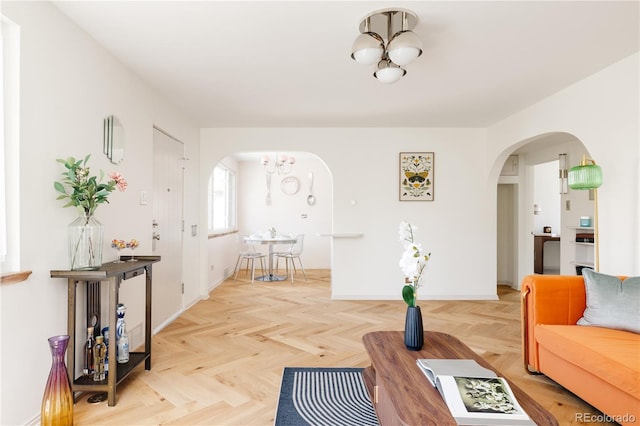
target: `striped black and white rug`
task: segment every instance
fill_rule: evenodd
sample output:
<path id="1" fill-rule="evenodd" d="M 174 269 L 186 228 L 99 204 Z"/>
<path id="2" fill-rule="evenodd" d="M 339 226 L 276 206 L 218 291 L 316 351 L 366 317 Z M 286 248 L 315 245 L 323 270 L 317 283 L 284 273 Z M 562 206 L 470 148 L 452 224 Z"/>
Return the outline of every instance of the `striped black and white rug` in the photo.
<path id="1" fill-rule="evenodd" d="M 325 426 L 377 426 L 379 423 L 364 383 L 361 368 L 301 368 L 285 367 L 283 375 L 275 422 L 275 426 L 294 426 L 302 425 Z"/>

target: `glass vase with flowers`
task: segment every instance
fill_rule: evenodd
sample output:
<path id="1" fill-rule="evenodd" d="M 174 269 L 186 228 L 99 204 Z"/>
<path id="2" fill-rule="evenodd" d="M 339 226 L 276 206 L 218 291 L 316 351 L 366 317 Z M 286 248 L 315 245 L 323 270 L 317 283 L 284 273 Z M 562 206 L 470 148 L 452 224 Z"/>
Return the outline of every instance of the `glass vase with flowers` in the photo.
<path id="1" fill-rule="evenodd" d="M 54 188 L 59 193 L 57 200 L 68 200 L 64 207 L 76 207 L 80 213 L 79 217 L 68 226 L 68 237 L 70 266 L 70 270 L 96 270 L 102 265 L 102 250 L 103 226 L 94 216 L 98 205 L 109 202 L 107 197 L 117 188 L 123 192 L 127 187 L 127 181 L 117 172 L 108 173 L 109 180 L 103 183 L 104 173 L 101 169 L 99 176 L 91 176 L 88 164 L 91 155 L 87 155 L 83 160 L 77 160 L 72 157 L 65 159 L 57 159 L 66 169 L 62 174 L 62 182 L 54 182 Z"/>

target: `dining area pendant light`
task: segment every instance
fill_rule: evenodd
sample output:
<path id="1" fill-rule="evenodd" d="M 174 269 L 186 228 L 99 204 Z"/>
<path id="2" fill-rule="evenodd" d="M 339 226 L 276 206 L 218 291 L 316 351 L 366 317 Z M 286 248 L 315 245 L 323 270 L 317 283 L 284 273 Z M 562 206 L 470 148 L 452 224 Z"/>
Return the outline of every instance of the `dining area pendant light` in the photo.
<path id="1" fill-rule="evenodd" d="M 418 36 L 413 32 L 418 20 L 416 14 L 406 9 L 383 9 L 369 14 L 360 22 L 359 29 L 360 33 L 355 40 L 352 46 L 351 58 L 361 65 L 377 65 L 373 76 L 383 83 L 394 83 L 401 79 L 407 72 L 403 67 L 410 63 L 422 54 L 422 43 Z"/>
<path id="2" fill-rule="evenodd" d="M 266 173 L 271 174 L 277 173 L 278 174 L 288 174 L 293 170 L 293 166 L 296 162 L 296 158 L 293 156 L 289 156 L 275 152 L 275 159 L 272 161 L 269 155 L 263 155 L 261 158 L 261 163 L 263 166 Z"/>

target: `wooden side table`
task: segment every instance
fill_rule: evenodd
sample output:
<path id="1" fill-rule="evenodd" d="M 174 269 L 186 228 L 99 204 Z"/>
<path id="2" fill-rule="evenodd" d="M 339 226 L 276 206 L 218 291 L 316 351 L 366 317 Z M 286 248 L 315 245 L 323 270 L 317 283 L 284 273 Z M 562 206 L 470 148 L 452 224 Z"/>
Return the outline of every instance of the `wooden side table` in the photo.
<path id="1" fill-rule="evenodd" d="M 139 364 L 144 361 L 146 370 L 151 370 L 151 333 L 152 273 L 152 264 L 160 261 L 160 256 L 136 256 L 137 262 L 105 263 L 98 270 L 86 271 L 64 270 L 50 270 L 51 278 L 67 278 L 68 288 L 68 316 L 67 325 L 70 338 L 67 350 L 67 368 L 72 391 L 86 391 L 107 392 L 108 405 L 113 407 L 116 403 L 116 386 Z M 95 282 L 108 284 L 109 314 L 108 325 L 113 334 L 109 341 L 108 349 L 109 371 L 107 379 L 96 383 L 92 378 L 82 377 L 75 378 L 75 370 L 76 348 L 84 345 L 76 345 L 76 291 L 78 283 L 85 286 Z M 144 352 L 130 352 L 129 362 L 120 364 L 117 362 L 116 349 L 117 344 L 115 336 L 116 324 L 116 309 L 118 302 L 119 289 L 122 281 L 138 276 L 144 273 L 146 277 L 145 284 L 145 325 Z"/>

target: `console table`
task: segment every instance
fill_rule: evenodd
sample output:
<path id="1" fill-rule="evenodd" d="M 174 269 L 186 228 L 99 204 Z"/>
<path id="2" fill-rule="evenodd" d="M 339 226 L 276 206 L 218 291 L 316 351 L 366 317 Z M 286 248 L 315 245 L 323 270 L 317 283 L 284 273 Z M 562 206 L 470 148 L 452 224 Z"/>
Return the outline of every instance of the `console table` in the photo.
<path id="1" fill-rule="evenodd" d="M 371 366 L 366 368 L 363 373 L 366 386 L 378 416 L 381 425 L 406 425 L 410 426 L 421 425 L 457 425 L 441 395 L 436 388 L 432 386 L 416 364 L 418 358 L 473 359 L 481 365 L 495 372 L 499 376 L 504 376 L 457 338 L 444 333 L 427 331 L 424 334 L 424 348 L 420 351 L 408 351 L 404 344 L 404 333 L 400 331 L 380 331 L 366 334 L 363 338 L 364 345 L 371 359 Z M 549 426 L 558 425 L 557 420 L 545 409 L 522 390 L 507 379 L 508 383 L 519 403 L 536 424 Z"/>
<path id="2" fill-rule="evenodd" d="M 116 403 L 116 386 L 139 364 L 144 361 L 146 370 L 151 370 L 151 333 L 152 273 L 152 264 L 160 261 L 160 256 L 136 256 L 137 261 L 117 263 L 112 262 L 103 264 L 99 269 L 82 271 L 78 270 L 50 270 L 51 278 L 67 278 L 68 288 L 68 316 L 67 325 L 70 338 L 67 350 L 67 368 L 72 391 L 88 391 L 107 392 L 108 405 L 113 407 Z M 77 346 L 84 347 L 84 345 L 76 345 L 76 291 L 78 283 L 87 287 L 93 282 L 104 283 L 108 285 L 109 312 L 108 325 L 112 333 L 108 347 L 109 369 L 107 379 L 96 383 L 91 377 L 75 377 L 75 370 L 76 350 Z M 129 362 L 120 364 L 117 362 L 116 349 L 117 344 L 115 336 L 116 324 L 116 309 L 118 302 L 119 289 L 122 281 L 138 276 L 144 273 L 146 277 L 145 284 L 145 325 L 144 348 L 143 352 L 130 352 Z M 122 259 L 131 258 L 127 256 Z"/>

